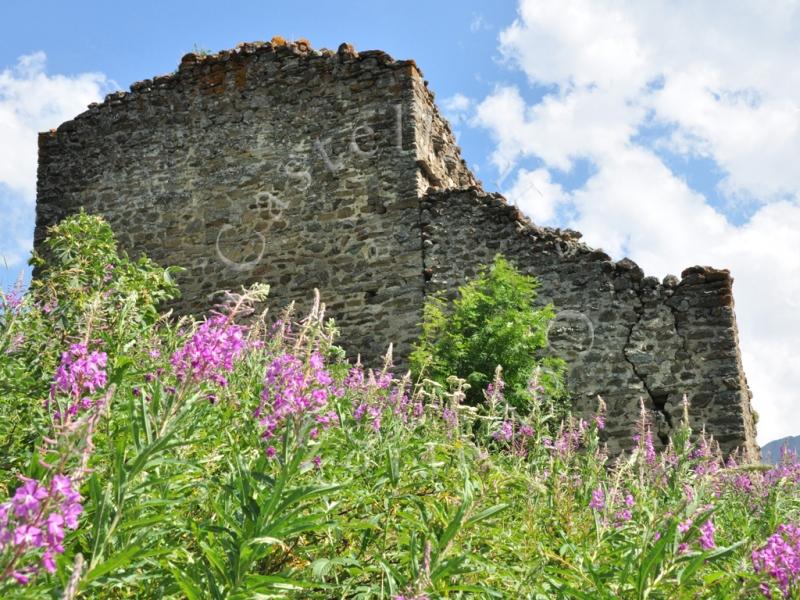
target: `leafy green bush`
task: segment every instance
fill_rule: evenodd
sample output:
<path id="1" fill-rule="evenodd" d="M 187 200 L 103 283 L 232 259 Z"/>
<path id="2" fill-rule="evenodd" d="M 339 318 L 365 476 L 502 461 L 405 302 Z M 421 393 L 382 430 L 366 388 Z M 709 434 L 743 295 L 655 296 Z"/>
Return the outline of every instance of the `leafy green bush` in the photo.
<path id="1" fill-rule="evenodd" d="M 567 399 L 562 382 L 564 366 L 560 359 L 542 355 L 547 346 L 548 324 L 555 315 L 551 305 L 538 309 L 533 308 L 538 282 L 532 277 L 521 274 L 499 254 L 491 266 L 482 270 L 477 277 L 458 288 L 458 297 L 449 306 L 442 294 L 429 297 L 424 307 L 422 333 L 411 356 L 412 371 L 443 384 L 452 375 L 465 380 L 469 386 L 466 392 L 467 401 L 476 406 L 483 398 L 483 392 L 491 382 L 498 364 L 502 367 L 506 398 L 514 408 L 525 414 L 530 408 L 531 391 L 528 385 L 535 377 L 545 396 L 560 415 L 567 412 Z"/>

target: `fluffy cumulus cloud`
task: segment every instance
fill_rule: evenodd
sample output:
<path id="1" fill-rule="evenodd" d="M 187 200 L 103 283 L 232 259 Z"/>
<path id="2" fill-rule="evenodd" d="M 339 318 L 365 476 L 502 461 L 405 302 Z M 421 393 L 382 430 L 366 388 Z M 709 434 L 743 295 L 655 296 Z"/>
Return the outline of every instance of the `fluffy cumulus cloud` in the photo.
<path id="1" fill-rule="evenodd" d="M 99 100 L 109 87 L 109 82 L 102 74 L 88 73 L 72 76 L 48 75 L 45 69 L 46 57 L 43 52 L 19 57 L 15 65 L 0 71 L 0 208 L 3 218 L 0 228 L 0 279 L 6 286 L 24 266 L 32 245 L 37 163 L 37 133 L 52 128 L 82 112 L 90 102 Z"/>
<path id="2" fill-rule="evenodd" d="M 602 247 L 618 258 L 628 254 L 651 274 L 679 273 L 686 265 L 705 264 L 730 268 L 734 276 L 738 318 L 745 365 L 760 416 L 760 441 L 800 433 L 800 227 L 800 90 L 800 71 L 796 66 L 797 42 L 800 37 L 800 4 L 789 1 L 691 2 L 687 1 L 619 2 L 608 0 L 521 0 L 518 18 L 499 34 L 500 52 L 507 66 L 524 72 L 529 85 L 500 84 L 472 108 L 472 124 L 487 129 L 495 142 L 491 160 L 503 179 L 506 194 L 538 222 L 582 230 L 588 243 Z M 692 182 L 699 169 L 716 173 L 714 181 Z M 580 163 L 592 165 L 587 177 L 574 176 Z M 734 219 L 735 209 L 743 209 L 748 219 Z"/>

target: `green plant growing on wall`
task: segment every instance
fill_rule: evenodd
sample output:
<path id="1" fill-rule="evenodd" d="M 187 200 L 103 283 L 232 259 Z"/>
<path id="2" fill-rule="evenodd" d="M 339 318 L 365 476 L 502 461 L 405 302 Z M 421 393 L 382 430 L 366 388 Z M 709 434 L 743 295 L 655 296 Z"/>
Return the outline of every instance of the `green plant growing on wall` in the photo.
<path id="1" fill-rule="evenodd" d="M 533 308 L 538 282 L 532 277 L 521 274 L 508 260 L 499 254 L 488 268 L 484 267 L 476 278 L 460 287 L 457 298 L 450 305 L 441 293 L 429 297 L 423 311 L 422 333 L 411 355 L 412 371 L 418 376 L 423 375 L 444 385 L 449 376 L 455 375 L 466 380 L 470 387 L 466 394 L 467 402 L 474 405 L 483 400 L 483 393 L 492 380 L 497 366 L 502 365 L 506 399 L 522 414 L 527 414 L 532 396 L 529 386 L 533 380 L 542 389 L 536 390 L 559 413 L 565 413 L 567 399 L 563 384 L 564 363 L 561 359 L 546 355 L 548 323 L 555 317 L 552 305 L 539 309 Z"/>

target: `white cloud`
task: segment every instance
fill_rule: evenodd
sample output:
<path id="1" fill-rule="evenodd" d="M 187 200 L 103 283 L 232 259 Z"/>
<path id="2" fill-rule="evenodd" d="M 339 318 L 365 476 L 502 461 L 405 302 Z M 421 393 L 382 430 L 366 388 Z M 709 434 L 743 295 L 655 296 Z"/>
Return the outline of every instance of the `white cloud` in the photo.
<path id="1" fill-rule="evenodd" d="M 37 53 L 20 57 L 16 65 L 0 72 L 0 183 L 6 184 L 10 189 L 23 193 L 26 201 L 32 202 L 35 196 L 37 133 L 56 126 L 86 109 L 87 103 L 99 100 L 109 83 L 104 75 L 96 73 L 81 74 L 73 77 L 58 75 L 47 75 L 45 71 L 46 56 L 42 51 Z"/>
<path id="2" fill-rule="evenodd" d="M 800 72 L 796 67 L 796 41 L 800 36 L 800 6 L 796 3 L 726 3 L 521 0 L 519 18 L 500 34 L 500 50 L 508 63 L 522 70 L 533 84 L 555 86 L 542 100 L 528 105 L 523 89 L 501 85 L 475 107 L 472 124 L 488 129 L 496 144 L 491 160 L 502 175 L 517 167 L 522 159 L 534 157 L 544 164 L 534 171 L 519 169 L 505 193 L 540 223 L 573 227 L 584 233 L 586 241 L 619 257 L 627 253 L 651 274 L 662 275 L 695 264 L 709 264 L 732 269 L 745 366 L 761 417 L 759 432 L 761 442 L 800 432 L 800 374 L 794 366 L 800 362 L 800 253 L 800 171 L 795 164 L 800 152 Z M 731 202 L 744 200 L 754 207 L 750 221 L 738 227 L 703 194 L 710 190 L 694 190 L 662 161 L 657 151 L 665 148 L 677 155 L 705 157 L 716 163 L 724 177 L 717 192 Z M 580 158 L 591 161 L 595 173 L 568 192 L 552 181 L 555 172 L 569 172 Z M 642 127 L 656 125 L 665 133 L 647 145 L 636 137 Z"/>
<path id="3" fill-rule="evenodd" d="M 86 73 L 73 76 L 49 75 L 45 71 L 46 57 L 43 51 L 20 57 L 15 65 L 0 71 L 0 208 L 4 217 L 0 229 L 0 269 L 19 270 L 23 266 L 32 246 L 37 159 L 37 134 L 55 127 L 86 109 L 88 103 L 101 99 L 111 84 L 103 74 Z M 3 281 L 15 280 L 16 272 L 1 277 Z"/>
<path id="4" fill-rule="evenodd" d="M 552 183 L 549 172 L 545 169 L 538 169 L 533 171 L 521 170 L 518 175 L 512 188 L 507 193 L 508 197 L 521 210 L 532 218 L 535 222 L 544 224 L 556 222 L 559 207 L 567 201 L 568 197 L 557 183 Z"/>
<path id="5" fill-rule="evenodd" d="M 486 21 L 483 15 L 478 13 L 473 13 L 472 19 L 470 23 L 470 30 L 474 33 L 478 32 L 482 30 L 488 30 L 492 28 Z"/>
<path id="6" fill-rule="evenodd" d="M 447 111 L 458 113 L 462 113 L 468 110 L 471 105 L 471 100 L 466 96 L 460 93 L 456 93 L 456 94 L 448 98 L 443 101 L 443 108 Z"/>

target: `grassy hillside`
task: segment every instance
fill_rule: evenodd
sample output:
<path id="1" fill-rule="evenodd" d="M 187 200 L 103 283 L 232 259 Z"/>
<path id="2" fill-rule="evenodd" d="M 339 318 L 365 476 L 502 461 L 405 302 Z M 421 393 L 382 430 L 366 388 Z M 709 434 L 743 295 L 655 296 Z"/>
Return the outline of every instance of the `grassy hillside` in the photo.
<path id="1" fill-rule="evenodd" d="M 447 598 L 713 598 L 798 597 L 800 586 L 800 465 L 792 454 L 775 467 L 742 466 L 721 458 L 712 439 L 694 438 L 685 423 L 666 451 L 656 455 L 646 411 L 642 412 L 633 453 L 610 462 L 599 439 L 606 422 L 602 400 L 592 419 L 559 418 L 533 370 L 526 389 L 515 389 L 514 403 L 507 401 L 500 369 L 475 404 L 464 403 L 468 392 L 464 379 L 416 380 L 394 371 L 388 355 L 379 369 L 346 362 L 319 298 L 307 315 L 265 313 L 269 292 L 263 285 L 231 294 L 206 319 L 175 319 L 158 311 L 159 303 L 177 293 L 169 273 L 144 259 L 134 262 L 119 254 L 108 226 L 83 214 L 51 231 L 48 267 L 26 295 L 5 295 L 0 325 L 0 598 L 390 598 L 396 600 Z"/>

